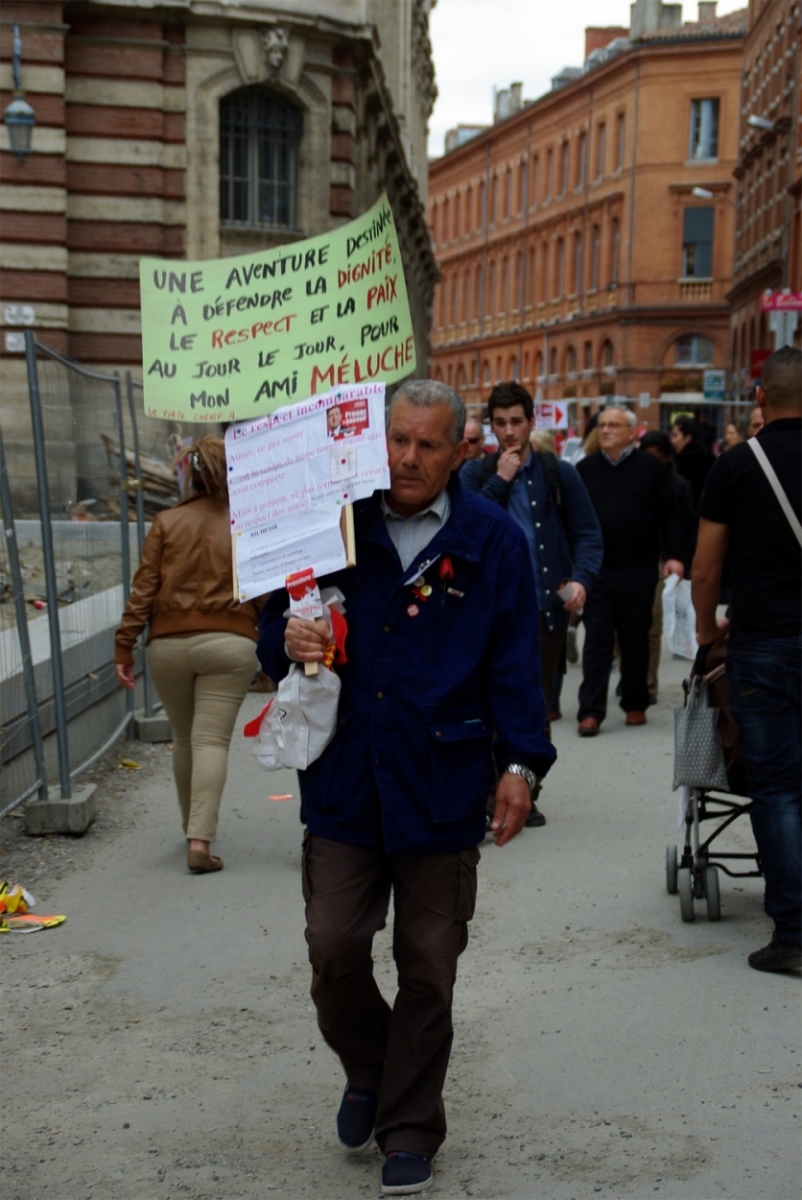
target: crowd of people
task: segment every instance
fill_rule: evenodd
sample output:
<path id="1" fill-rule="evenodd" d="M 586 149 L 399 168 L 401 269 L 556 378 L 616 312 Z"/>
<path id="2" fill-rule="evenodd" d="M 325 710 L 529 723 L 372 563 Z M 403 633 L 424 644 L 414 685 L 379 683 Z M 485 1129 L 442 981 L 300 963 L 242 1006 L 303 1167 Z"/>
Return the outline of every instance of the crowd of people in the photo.
<path id="1" fill-rule="evenodd" d="M 450 386 L 434 381 L 408 381 L 394 394 L 386 415 L 390 489 L 354 504 L 356 566 L 325 578 L 343 594 L 349 627 L 336 731 L 322 755 L 299 775 L 305 822 L 301 870 L 314 1003 L 322 1035 L 341 1061 L 346 1081 L 336 1118 L 337 1141 L 356 1153 L 376 1141 L 384 1156 L 382 1193 L 415 1194 L 432 1184 L 432 1160 L 447 1134 L 442 1092 L 451 1049 L 453 988 L 475 905 L 479 846 L 488 836 L 502 848 L 523 829 L 547 823 L 537 801 L 556 756 L 549 727 L 570 647 L 568 632 L 580 617 L 585 629 L 577 733 L 594 738 L 607 718 L 609 681 L 616 652 L 620 658 L 620 703 L 626 727 L 642 727 L 658 689 L 655 619 L 662 577 L 691 575 L 699 623 L 700 671 L 708 647 L 727 638 L 730 703 L 740 733 L 773 938 L 748 961 L 757 970 L 782 971 L 800 968 L 800 481 L 802 477 L 802 352 L 785 348 L 767 360 L 750 423 L 715 461 L 703 427 L 680 417 L 668 435 L 655 431 L 640 438 L 634 412 L 609 404 L 594 418 L 576 467 L 534 440 L 533 398 L 517 381 L 497 384 L 486 405 L 494 449 L 485 451 L 486 432 Z M 191 870 L 212 873 L 224 865 L 211 852 L 232 724 L 256 662 L 276 681 L 295 663 L 323 663 L 332 636 L 328 622 L 291 616 L 283 589 L 259 604 L 239 605 L 231 597 L 231 547 L 221 439 L 206 438 L 190 449 L 192 498 L 154 521 L 116 641 L 119 682 L 133 687 L 133 643 L 148 625 L 148 657 L 175 734 L 174 769 Z M 371 953 L 374 934 L 385 926 L 392 896 L 398 991 L 391 1005 L 375 983 Z M 729 621 L 716 616 L 726 586 L 731 607 Z M 750 428 L 758 415 L 766 424 L 756 438 Z"/>

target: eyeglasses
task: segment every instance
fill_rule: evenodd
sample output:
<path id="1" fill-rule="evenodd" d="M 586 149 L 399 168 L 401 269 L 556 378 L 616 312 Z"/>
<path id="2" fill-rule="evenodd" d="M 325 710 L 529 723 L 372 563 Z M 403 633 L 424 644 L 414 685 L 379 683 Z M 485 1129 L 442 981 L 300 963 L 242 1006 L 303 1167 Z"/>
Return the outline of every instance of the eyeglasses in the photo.
<path id="1" fill-rule="evenodd" d="M 466 439 L 468 443 L 472 445 L 479 444 L 483 439 L 480 437 L 469 437 Z"/>
<path id="2" fill-rule="evenodd" d="M 627 422 L 607 422 L 605 423 L 599 423 L 598 426 L 599 431 L 610 429 L 623 428 L 630 428 Z"/>

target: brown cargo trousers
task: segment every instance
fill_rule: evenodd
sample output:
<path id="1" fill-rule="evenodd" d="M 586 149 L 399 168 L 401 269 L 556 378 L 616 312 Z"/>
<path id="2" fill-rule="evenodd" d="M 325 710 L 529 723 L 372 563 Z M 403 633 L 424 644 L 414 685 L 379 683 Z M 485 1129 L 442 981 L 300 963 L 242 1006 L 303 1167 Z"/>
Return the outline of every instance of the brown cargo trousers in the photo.
<path id="1" fill-rule="evenodd" d="M 452 1000 L 458 958 L 468 943 L 467 925 L 475 910 L 478 848 L 449 854 L 387 854 L 381 846 L 362 847 L 305 834 L 303 856 L 303 890 L 306 903 L 306 935 L 313 972 L 311 992 L 323 1038 L 339 1057 L 350 1085 L 363 1090 L 379 1089 L 376 1140 L 383 1154 L 396 1150 L 433 1157 L 446 1135 L 446 1121 L 442 1093 L 453 1039 Z M 398 971 L 398 990 L 392 1008 L 383 997 L 373 976 L 372 945 L 374 935 L 385 926 L 391 893 L 394 901 L 393 953 Z"/>

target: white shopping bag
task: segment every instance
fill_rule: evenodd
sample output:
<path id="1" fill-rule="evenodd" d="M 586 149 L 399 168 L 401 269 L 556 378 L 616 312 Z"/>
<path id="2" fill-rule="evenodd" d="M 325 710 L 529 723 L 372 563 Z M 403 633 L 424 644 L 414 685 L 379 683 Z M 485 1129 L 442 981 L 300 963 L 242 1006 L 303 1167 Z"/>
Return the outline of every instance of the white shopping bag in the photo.
<path id="1" fill-rule="evenodd" d="M 673 654 L 677 657 L 694 660 L 697 652 L 696 633 L 696 616 L 691 597 L 691 582 L 680 578 L 672 573 L 666 580 L 662 596 L 664 634 Z"/>
<path id="2" fill-rule="evenodd" d="M 258 716 L 244 727 L 245 736 L 253 739 L 252 750 L 260 765 L 267 771 L 288 768 L 303 770 L 320 757 L 336 732 L 341 680 L 332 667 L 332 661 L 346 662 L 345 645 L 347 625 L 343 612 L 343 597 L 338 588 L 327 588 L 319 598 L 323 616 L 328 622 L 332 637 L 328 658 L 315 675 L 305 675 L 303 664 L 293 663 L 287 675 L 280 681 L 276 694 Z"/>
<path id="3" fill-rule="evenodd" d="M 316 676 L 306 676 L 301 665 L 293 663 L 287 675 L 279 684 L 277 692 L 260 716 L 246 726 L 244 734 L 253 738 L 252 751 L 264 770 L 291 768 L 303 770 L 320 757 L 335 733 L 341 682 L 335 671 L 322 667 Z"/>

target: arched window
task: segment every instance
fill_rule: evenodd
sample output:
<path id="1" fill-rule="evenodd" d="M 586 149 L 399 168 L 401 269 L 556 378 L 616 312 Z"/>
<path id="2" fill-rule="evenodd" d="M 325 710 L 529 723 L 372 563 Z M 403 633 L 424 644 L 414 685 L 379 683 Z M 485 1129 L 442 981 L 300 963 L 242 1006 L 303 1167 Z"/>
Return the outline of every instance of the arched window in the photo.
<path id="1" fill-rule="evenodd" d="M 601 364 L 603 368 L 608 369 L 614 368 L 614 349 L 611 341 L 608 339 L 603 342 L 601 353 Z"/>
<path id="2" fill-rule="evenodd" d="M 452 279 L 451 292 L 451 303 L 450 324 L 454 325 L 458 322 L 459 298 L 459 275 L 455 272 Z"/>
<path id="3" fill-rule="evenodd" d="M 582 241 L 580 233 L 575 233 L 574 238 L 574 269 L 573 290 L 574 294 L 579 294 L 582 290 Z"/>
<path id="4" fill-rule="evenodd" d="M 568 374 L 575 374 L 577 366 L 576 353 L 574 347 L 569 345 L 566 352 L 565 368 Z"/>
<path id="5" fill-rule="evenodd" d="M 600 228 L 598 224 L 592 225 L 591 240 L 591 280 L 590 287 L 594 292 L 599 288 L 600 240 Z"/>
<path id="6" fill-rule="evenodd" d="M 556 245 L 556 257 L 555 268 L 554 291 L 553 295 L 555 299 L 562 297 L 564 288 L 565 258 L 565 246 L 563 237 L 558 237 Z"/>
<path id="7" fill-rule="evenodd" d="M 519 360 L 517 356 L 513 356 L 510 365 L 510 378 L 515 381 L 518 381 L 519 377 Z"/>
<path id="8" fill-rule="evenodd" d="M 535 358 L 535 377 L 539 382 L 543 377 L 543 356 L 542 352 L 538 351 Z"/>
<path id="9" fill-rule="evenodd" d="M 679 365 L 699 365 L 712 363 L 714 358 L 714 349 L 712 341 L 706 337 L 694 334 L 688 334 L 677 339 L 675 343 L 675 363 Z"/>
<path id="10" fill-rule="evenodd" d="M 288 229 L 297 229 L 297 185 L 298 153 L 303 124 L 301 111 L 283 97 L 261 88 L 241 88 L 220 101 L 220 218 L 223 222 Z"/>
<path id="11" fill-rule="evenodd" d="M 613 219 L 612 224 L 611 256 L 610 277 L 610 286 L 617 286 L 619 279 L 620 230 L 620 225 L 618 219 Z"/>
<path id="12" fill-rule="evenodd" d="M 467 386 L 467 374 L 464 365 L 460 363 L 457 370 L 456 387 L 459 392 Z"/>

